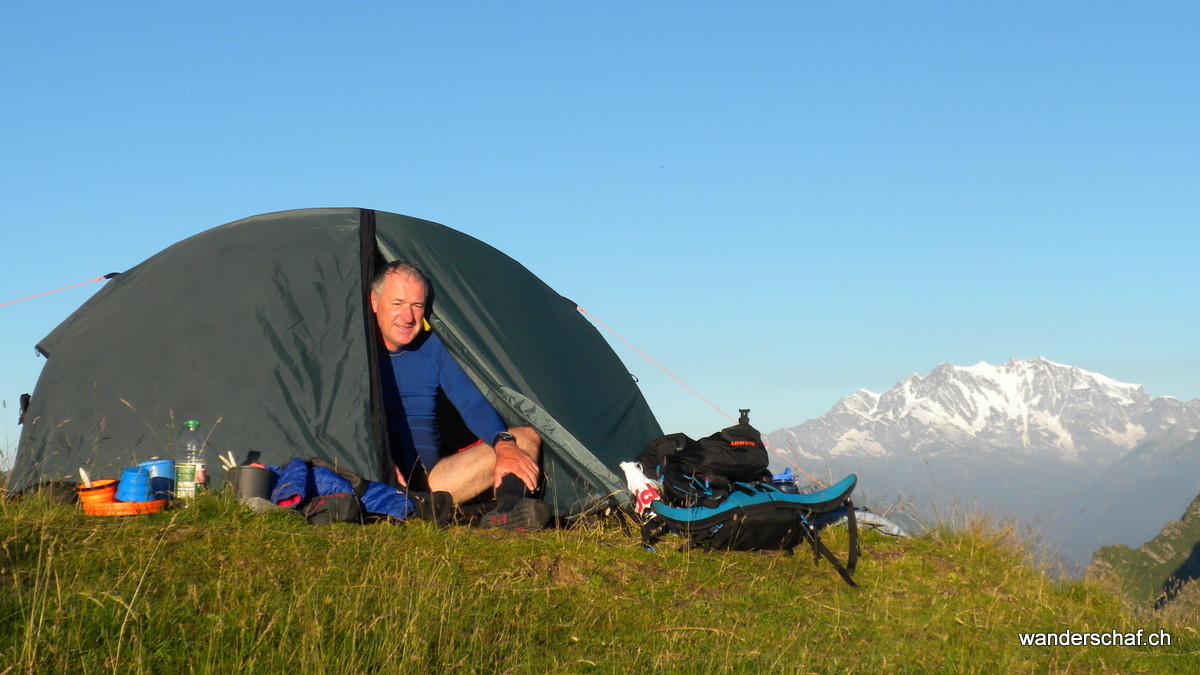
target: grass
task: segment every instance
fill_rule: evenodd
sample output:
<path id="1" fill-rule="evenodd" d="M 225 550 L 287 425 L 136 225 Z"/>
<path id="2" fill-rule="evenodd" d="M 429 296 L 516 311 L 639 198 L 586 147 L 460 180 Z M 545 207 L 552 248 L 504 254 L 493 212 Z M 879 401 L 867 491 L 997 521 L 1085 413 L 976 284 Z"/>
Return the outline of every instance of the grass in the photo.
<path id="1" fill-rule="evenodd" d="M 1191 669 L 1200 647 L 1196 614 L 1164 618 L 1132 613 L 1112 593 L 1089 581 L 1059 581 L 1028 563 L 1027 549 L 1009 527 L 972 520 L 908 541 L 865 532 L 856 589 L 848 588 L 825 562 L 815 566 L 805 550 L 790 558 L 774 553 L 644 552 L 631 534 L 608 522 L 583 523 L 574 528 L 520 536 L 461 527 L 438 530 L 423 522 L 392 525 L 312 527 L 283 513 L 255 516 L 221 495 L 204 495 L 189 508 L 133 518 L 98 518 L 36 498 L 4 505 L 0 514 L 0 672 L 503 672 L 507 673 L 951 671 L 958 672 L 1156 672 Z M 1171 647 L 1021 647 L 1018 631 L 1148 631 L 1162 628 L 1174 638 Z M 826 541 L 843 558 L 847 544 L 844 530 L 833 529 Z"/>

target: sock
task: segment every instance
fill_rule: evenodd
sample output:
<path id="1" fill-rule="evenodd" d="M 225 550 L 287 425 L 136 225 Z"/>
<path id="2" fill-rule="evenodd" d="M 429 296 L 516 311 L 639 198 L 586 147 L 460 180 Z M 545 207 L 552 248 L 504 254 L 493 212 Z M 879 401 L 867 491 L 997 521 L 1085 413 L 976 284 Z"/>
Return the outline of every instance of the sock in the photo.
<path id="1" fill-rule="evenodd" d="M 496 500 L 500 505 L 509 502 L 514 502 L 526 496 L 526 487 L 519 477 L 513 474 L 507 474 L 502 479 L 500 485 L 495 492 Z"/>

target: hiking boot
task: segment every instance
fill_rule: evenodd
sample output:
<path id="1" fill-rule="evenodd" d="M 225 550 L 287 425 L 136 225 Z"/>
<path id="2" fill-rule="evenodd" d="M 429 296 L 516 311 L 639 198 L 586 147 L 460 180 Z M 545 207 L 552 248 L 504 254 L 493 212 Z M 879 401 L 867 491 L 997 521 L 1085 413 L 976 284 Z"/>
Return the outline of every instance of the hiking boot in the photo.
<path id="1" fill-rule="evenodd" d="M 486 529 L 493 528 L 506 529 L 520 532 L 535 531 L 545 528 L 551 517 L 551 506 L 542 500 L 531 498 L 521 498 L 515 500 L 503 502 L 493 510 L 484 515 L 479 526 Z"/>
<path id="2" fill-rule="evenodd" d="M 415 518 L 433 522 L 437 528 L 444 528 L 448 526 L 454 513 L 454 503 L 452 495 L 448 492 L 441 491 L 431 493 L 415 492 L 406 493 L 408 498 L 413 502 L 416 507 Z"/>

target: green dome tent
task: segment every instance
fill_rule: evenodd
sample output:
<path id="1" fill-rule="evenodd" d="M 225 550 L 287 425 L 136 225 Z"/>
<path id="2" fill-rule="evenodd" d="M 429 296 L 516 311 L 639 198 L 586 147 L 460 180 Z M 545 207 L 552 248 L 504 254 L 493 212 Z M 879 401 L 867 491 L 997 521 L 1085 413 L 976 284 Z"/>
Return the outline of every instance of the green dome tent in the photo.
<path id="1" fill-rule="evenodd" d="M 281 463 L 293 457 L 324 456 L 375 480 L 392 482 L 376 365 L 376 328 L 366 297 L 376 267 L 393 259 L 410 259 L 424 268 L 432 281 L 430 322 L 464 368 L 509 425 L 530 424 L 542 434 L 547 498 L 561 514 L 577 513 L 600 500 L 614 499 L 622 489 L 616 466 L 663 433 L 632 378 L 606 342 L 575 307 L 514 260 L 482 242 L 439 224 L 384 212 L 341 208 L 297 210 L 256 216 L 217 227 L 177 243 L 112 280 L 37 345 L 46 362 L 30 402 L 9 487 L 17 491 L 46 480 L 69 478 L 82 466 L 94 477 L 116 477 L 122 467 L 157 456 L 171 456 L 175 436 L 184 419 L 200 419 L 214 449 L 241 458 L 256 450 L 264 463 Z"/>

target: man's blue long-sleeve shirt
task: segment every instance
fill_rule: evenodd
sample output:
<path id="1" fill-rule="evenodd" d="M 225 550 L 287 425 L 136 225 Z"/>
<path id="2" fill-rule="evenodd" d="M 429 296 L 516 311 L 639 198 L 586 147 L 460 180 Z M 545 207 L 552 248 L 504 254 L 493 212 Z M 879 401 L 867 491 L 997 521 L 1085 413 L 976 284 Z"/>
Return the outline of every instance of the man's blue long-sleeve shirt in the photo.
<path id="1" fill-rule="evenodd" d="M 437 335 L 428 331 L 400 350 L 381 352 L 380 365 L 383 402 L 387 412 L 389 439 L 393 457 L 405 471 L 418 459 L 426 469 L 432 468 L 441 454 L 441 435 L 437 425 L 436 406 L 438 389 L 442 391 L 455 407 L 471 432 L 486 443 L 492 443 L 496 435 L 508 429 L 500 417 L 449 353 Z"/>

